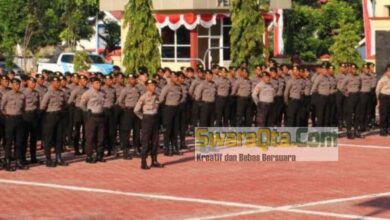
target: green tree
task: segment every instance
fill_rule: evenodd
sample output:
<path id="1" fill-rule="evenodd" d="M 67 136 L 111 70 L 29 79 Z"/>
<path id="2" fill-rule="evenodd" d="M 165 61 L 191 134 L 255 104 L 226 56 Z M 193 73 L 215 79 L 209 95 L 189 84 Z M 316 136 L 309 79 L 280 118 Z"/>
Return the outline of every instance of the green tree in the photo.
<path id="1" fill-rule="evenodd" d="M 102 19 L 105 25 L 104 34 L 100 34 L 99 32 L 99 37 L 103 39 L 106 43 L 105 54 L 107 54 L 113 51 L 118 48 L 118 46 L 121 40 L 121 29 L 117 22 L 110 20 L 108 20 Z"/>
<path id="2" fill-rule="evenodd" d="M 91 60 L 89 57 L 87 52 L 85 51 L 77 51 L 75 54 L 73 61 L 74 69 L 77 72 L 81 71 L 85 71 L 89 69 L 91 66 L 92 61 Z"/>
<path id="3" fill-rule="evenodd" d="M 356 49 L 356 45 L 358 45 L 360 38 L 359 34 L 356 30 L 358 29 L 353 24 L 349 23 L 344 23 L 339 29 L 335 30 L 335 35 L 333 38 L 334 42 L 332 46 L 331 45 L 330 50 L 332 57 L 332 63 L 338 66 L 343 62 L 355 63 L 360 66 L 363 62 L 357 50 Z"/>
<path id="4" fill-rule="evenodd" d="M 158 30 L 155 24 L 155 20 L 152 14 L 151 7 L 152 5 L 151 0 L 129 0 L 125 7 L 124 20 L 124 27 L 128 29 L 128 32 L 125 41 L 123 50 L 124 52 L 124 57 L 123 64 L 127 73 L 135 72 L 141 68 L 139 67 L 145 67 L 150 73 L 154 73 L 160 65 L 160 53 L 159 48 L 161 40 Z"/>
<path id="5" fill-rule="evenodd" d="M 259 64 L 264 62 L 263 51 L 264 47 L 263 42 L 264 24 L 263 19 L 260 14 L 261 9 L 265 9 L 266 1 L 262 0 L 232 0 L 230 9 L 231 13 L 232 23 L 232 27 L 230 32 L 231 52 L 231 59 L 234 65 L 238 65 L 244 62 L 246 62 L 252 66 L 253 65 Z"/>

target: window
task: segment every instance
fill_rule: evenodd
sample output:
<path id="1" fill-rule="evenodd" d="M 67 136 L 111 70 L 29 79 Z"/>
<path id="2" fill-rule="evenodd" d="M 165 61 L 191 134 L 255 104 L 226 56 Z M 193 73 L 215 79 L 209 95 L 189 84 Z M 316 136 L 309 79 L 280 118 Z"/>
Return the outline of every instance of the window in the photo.
<path id="1" fill-rule="evenodd" d="M 223 47 L 225 47 L 224 49 L 223 58 L 226 62 L 226 60 L 230 60 L 230 37 L 231 23 L 231 19 L 229 18 L 225 18 L 224 17 L 222 26 L 223 30 Z"/>
<path id="2" fill-rule="evenodd" d="M 173 61 L 177 62 L 182 60 L 183 61 L 187 61 L 190 57 L 190 32 L 185 27 L 181 27 L 177 30 L 176 31 L 172 31 L 169 27 L 164 27 L 166 28 L 161 29 L 162 44 L 161 49 L 162 60 L 166 62 L 167 61 Z"/>
<path id="3" fill-rule="evenodd" d="M 75 56 L 71 55 L 63 55 L 61 58 L 61 62 L 64 63 L 73 63 L 73 57 Z"/>

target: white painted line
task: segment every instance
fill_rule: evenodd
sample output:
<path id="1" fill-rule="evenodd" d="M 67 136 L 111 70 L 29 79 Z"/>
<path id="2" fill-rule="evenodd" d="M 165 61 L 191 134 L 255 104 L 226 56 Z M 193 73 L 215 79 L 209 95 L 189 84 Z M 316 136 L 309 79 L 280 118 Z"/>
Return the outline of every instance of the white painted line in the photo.
<path id="1" fill-rule="evenodd" d="M 359 148 L 377 149 L 381 149 L 390 150 L 390 147 L 383 146 L 373 145 L 364 145 L 348 144 L 340 144 L 340 143 L 337 145 L 344 147 Z"/>
<path id="2" fill-rule="evenodd" d="M 185 219 L 188 220 L 209 220 L 226 218 L 242 216 L 247 215 L 257 214 L 266 212 L 270 212 L 274 210 L 274 209 L 269 208 L 271 209 L 260 209 L 245 211 L 235 212 L 223 214 L 217 215 L 208 216 L 191 218 Z"/>
<path id="3" fill-rule="evenodd" d="M 300 204 L 284 206 L 281 207 L 289 209 L 292 208 L 297 208 L 313 206 L 320 205 L 331 204 L 345 202 L 356 200 L 360 200 L 374 198 L 388 196 L 390 195 L 390 192 L 383 192 L 385 193 L 380 193 L 363 195 L 357 196 L 349 197 L 334 199 L 325 200 L 313 202 L 311 202 Z"/>
<path id="4" fill-rule="evenodd" d="M 292 209 L 288 209 L 286 210 L 281 210 L 284 212 L 290 212 L 303 214 L 312 215 L 329 217 L 333 217 L 349 219 L 369 220 L 389 220 L 386 218 L 371 217 L 358 215 L 346 214 L 342 214 L 330 212 L 315 211 L 307 210 Z"/>
<path id="5" fill-rule="evenodd" d="M 204 199 L 185 197 L 169 196 L 165 195 L 151 194 L 143 193 L 125 192 L 121 191 L 104 189 L 84 187 L 72 186 L 46 183 L 23 181 L 10 180 L 4 179 L 0 179 L 0 183 L 18 185 L 30 186 L 57 189 L 74 191 L 87 192 L 102 193 L 118 195 L 126 196 L 131 197 L 136 197 L 148 199 L 164 200 L 171 201 L 175 201 L 206 204 L 213 205 L 217 205 L 229 207 L 249 208 L 256 209 L 267 209 L 273 207 L 242 203 L 223 201 Z"/>

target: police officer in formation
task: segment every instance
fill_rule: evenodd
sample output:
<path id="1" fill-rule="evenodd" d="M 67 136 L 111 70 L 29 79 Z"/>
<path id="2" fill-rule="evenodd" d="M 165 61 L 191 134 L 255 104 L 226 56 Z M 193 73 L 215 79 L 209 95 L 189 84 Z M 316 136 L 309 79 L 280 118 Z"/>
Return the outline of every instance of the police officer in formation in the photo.
<path id="1" fill-rule="evenodd" d="M 313 72 L 296 64 L 291 67 L 285 65 L 279 66 L 274 62 L 268 66 L 256 66 L 253 77 L 249 77 L 248 65 L 244 63 L 237 67 L 224 68 L 214 65 L 212 70 L 206 70 L 200 65 L 195 69 L 183 67 L 183 71 L 175 72 L 168 68 L 160 69 L 154 75 L 149 75 L 146 69 L 141 69 L 138 73 L 124 74 L 116 67 L 112 74 L 105 76 L 99 73 L 64 74 L 45 71 L 32 77 L 8 75 L 2 75 L 0 79 L 0 144 L 4 147 L 3 162 L 5 170 L 28 169 L 28 164 L 38 164 L 37 145 L 41 139 L 47 167 L 65 166 L 69 164 L 61 158 L 66 145 L 73 147 L 76 155 L 86 153 L 86 163 L 105 162 L 105 156 L 114 155 L 119 157 L 121 150 L 124 159 L 130 159 L 134 156 L 141 156 L 141 168 L 145 169 L 163 166 L 157 162 L 158 138 L 159 131 L 163 133 L 163 149 L 166 156 L 180 155 L 182 149 L 186 148 L 185 137 L 193 132 L 195 127 L 230 126 L 284 126 L 288 127 L 307 126 L 332 127 L 346 128 L 348 138 L 359 138 L 363 132 L 373 127 L 375 120 L 375 108 L 379 107 L 380 119 L 380 135 L 387 136 L 389 132 L 390 114 L 390 64 L 378 84 L 372 64 L 368 63 L 362 66 L 361 73 L 356 64 L 342 63 L 337 69 L 327 62 L 318 67 Z M 146 159 L 150 153 L 152 161 L 149 167 Z M 53 159 L 52 150 L 53 146 L 55 155 Z M 153 80 L 147 80 L 153 76 Z"/>

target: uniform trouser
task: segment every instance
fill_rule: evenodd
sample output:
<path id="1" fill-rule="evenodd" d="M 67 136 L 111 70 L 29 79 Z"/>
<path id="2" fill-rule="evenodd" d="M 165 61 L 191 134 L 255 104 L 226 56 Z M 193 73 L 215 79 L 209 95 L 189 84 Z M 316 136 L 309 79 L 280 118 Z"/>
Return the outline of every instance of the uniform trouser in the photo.
<path id="1" fill-rule="evenodd" d="M 337 116 L 336 99 L 336 93 L 332 94 L 330 94 L 329 99 L 328 105 L 329 107 L 329 117 L 328 126 L 335 127 L 337 127 Z"/>
<path id="2" fill-rule="evenodd" d="M 120 129 L 121 121 L 123 110 L 119 105 L 115 105 L 114 107 L 115 127 L 115 140 L 118 136 L 118 133 L 120 137 Z"/>
<path id="3" fill-rule="evenodd" d="M 25 112 L 23 116 L 24 124 L 24 140 L 22 156 L 24 160 L 26 157 L 27 146 L 29 146 L 30 150 L 30 155 L 31 159 L 36 159 L 37 133 L 37 131 L 39 127 L 39 122 L 37 118 L 38 114 L 38 113 L 37 109 L 36 111 L 29 111 Z"/>
<path id="4" fill-rule="evenodd" d="M 180 127 L 179 131 L 180 141 L 180 146 L 183 147 L 186 145 L 185 142 L 185 138 L 188 127 L 188 123 L 187 116 L 188 118 L 187 111 L 187 107 L 188 107 L 186 103 L 181 103 L 179 107 L 180 117 L 180 121 L 179 125 Z"/>
<path id="5" fill-rule="evenodd" d="M 381 130 L 388 131 L 390 124 L 390 95 L 379 94 L 379 99 L 380 107 L 379 105 L 380 122 L 380 126 Z"/>
<path id="6" fill-rule="evenodd" d="M 345 105 L 345 101 L 346 97 L 345 96 L 342 92 L 338 91 L 336 94 L 336 110 L 337 114 L 338 126 L 342 126 L 342 124 L 344 121 L 346 117 L 346 112 L 344 107 Z"/>
<path id="7" fill-rule="evenodd" d="M 368 113 L 370 106 L 370 102 L 371 96 L 370 92 L 361 92 L 360 94 L 360 98 L 358 110 L 358 117 L 359 125 L 361 130 L 366 130 L 366 129 L 368 126 L 370 116 Z"/>
<path id="8" fill-rule="evenodd" d="M 222 96 L 217 96 L 216 98 L 215 107 L 216 115 L 216 119 L 215 123 L 217 127 L 228 127 L 229 125 L 229 121 L 230 109 L 228 105 L 229 98 L 227 95 L 226 97 Z"/>
<path id="9" fill-rule="evenodd" d="M 367 115 L 369 116 L 368 121 L 368 125 L 370 122 L 375 123 L 376 117 L 376 112 L 377 100 L 376 96 L 375 89 L 372 89 L 370 93 L 370 99 L 368 111 Z"/>
<path id="10" fill-rule="evenodd" d="M 67 132 L 68 130 L 70 121 L 69 120 L 69 106 L 66 106 L 62 111 L 62 124 L 63 128 L 62 131 L 63 129 L 62 139 L 64 143 L 68 136 L 68 132 Z M 69 144 L 71 144 L 70 142 Z"/>
<path id="11" fill-rule="evenodd" d="M 300 99 L 294 99 L 290 98 L 287 105 L 287 121 L 286 126 L 289 127 L 297 127 L 298 125 L 299 114 L 299 110 L 302 104 Z"/>
<path id="12" fill-rule="evenodd" d="M 17 115 L 19 116 L 5 116 L 5 159 L 11 159 L 12 151 L 12 144 L 14 143 L 15 156 L 17 160 L 23 159 L 22 158 L 24 133 L 23 130 L 23 120 L 21 115 Z"/>
<path id="13" fill-rule="evenodd" d="M 84 111 L 80 108 L 76 107 L 74 111 L 74 127 L 73 144 L 74 148 L 75 146 L 75 151 L 78 151 L 80 146 L 80 139 L 81 141 L 81 146 L 84 152 L 85 146 L 85 118 Z"/>
<path id="14" fill-rule="evenodd" d="M 237 120 L 236 118 L 237 125 L 238 127 L 242 126 L 251 127 L 252 125 L 252 116 L 253 110 L 252 105 L 252 101 L 251 97 L 237 97 L 237 107 L 236 114 Z"/>
<path id="15" fill-rule="evenodd" d="M 131 131 L 132 131 L 133 149 L 139 151 L 141 143 L 140 142 L 140 120 L 136 115 L 134 112 L 134 108 L 125 108 L 122 113 L 122 116 L 120 122 L 120 138 L 121 146 L 123 150 L 128 150 L 130 147 L 130 142 L 129 140 Z"/>
<path id="16" fill-rule="evenodd" d="M 104 141 L 105 121 L 104 114 L 94 114 L 88 113 L 85 124 L 86 142 L 86 153 L 88 156 L 92 156 L 95 143 L 97 148 L 96 151 L 98 156 L 103 156 L 104 150 Z"/>
<path id="17" fill-rule="evenodd" d="M 237 125 L 236 119 L 237 119 L 236 111 L 237 109 L 237 97 L 235 96 L 229 96 L 228 101 L 228 108 L 230 108 L 229 123 L 230 126 L 232 127 Z"/>
<path id="18" fill-rule="evenodd" d="M 75 107 L 72 103 L 72 105 L 68 105 L 68 122 L 67 127 L 65 131 L 67 135 L 69 144 L 73 144 L 73 135 L 74 117 Z"/>
<path id="19" fill-rule="evenodd" d="M 116 133 L 116 126 L 115 119 L 114 108 L 112 107 L 110 108 L 105 108 L 104 111 L 104 117 L 105 121 L 104 124 L 105 130 L 104 137 L 105 145 L 109 151 L 113 150 L 114 145 L 115 147 Z"/>
<path id="20" fill-rule="evenodd" d="M 191 125 L 192 119 L 192 108 L 193 100 L 190 98 L 188 98 L 186 102 L 186 111 L 187 125 Z M 158 122 L 161 123 L 161 121 Z"/>
<path id="21" fill-rule="evenodd" d="M 51 149 L 52 145 L 55 145 L 55 149 L 56 155 L 57 157 L 61 155 L 62 151 L 63 144 L 62 139 L 63 128 L 61 123 L 62 117 L 61 119 L 62 114 L 60 110 L 56 112 L 49 112 L 45 113 L 43 120 L 44 125 L 43 126 L 43 138 L 45 154 L 47 159 L 51 159 Z"/>
<path id="22" fill-rule="evenodd" d="M 5 146 L 5 129 L 4 114 L 3 116 L 0 112 L 0 146 L 3 147 Z"/>
<path id="23" fill-rule="evenodd" d="M 303 104 L 301 110 L 302 112 L 298 115 L 300 115 L 299 122 L 299 126 L 302 127 L 308 127 L 308 120 L 310 115 L 311 107 L 311 97 L 310 95 L 307 95 L 303 96 Z"/>
<path id="24" fill-rule="evenodd" d="M 274 101 L 274 107 L 273 114 L 272 114 L 274 119 L 273 120 L 273 124 L 276 126 L 280 127 L 282 122 L 282 115 L 284 104 L 283 96 L 275 96 Z"/>
<path id="25" fill-rule="evenodd" d="M 317 104 L 319 99 L 318 100 L 319 95 L 318 92 L 316 92 L 312 94 L 311 105 L 311 116 L 312 126 L 314 127 L 318 126 L 317 109 L 318 108 Z"/>
<path id="26" fill-rule="evenodd" d="M 259 102 L 257 106 L 256 117 L 256 126 L 259 127 L 264 127 L 273 126 L 272 123 L 272 114 L 274 103 L 271 103 Z"/>
<path id="27" fill-rule="evenodd" d="M 177 137 L 179 133 L 179 120 L 180 122 L 179 113 L 179 106 L 169 106 L 165 105 L 163 109 L 163 122 L 165 130 L 164 135 L 164 148 L 167 152 L 169 149 L 177 149 L 178 145 Z M 172 147 L 172 148 L 170 148 L 170 143 Z M 197 101 L 197 105 L 199 104 Z"/>
<path id="28" fill-rule="evenodd" d="M 316 102 L 316 110 L 317 126 L 320 127 L 324 127 L 329 125 L 329 95 L 324 95 L 318 94 Z"/>
<path id="29" fill-rule="evenodd" d="M 198 126 L 200 117 L 200 102 L 194 100 L 192 104 L 192 121 L 191 123 L 193 127 L 194 128 Z"/>
<path id="30" fill-rule="evenodd" d="M 346 119 L 347 131 L 351 131 L 352 127 L 356 130 L 358 126 L 358 116 L 359 98 L 360 98 L 359 93 L 350 93 L 348 97 L 346 98 L 346 102 L 345 106 L 346 110 Z"/>
<path id="31" fill-rule="evenodd" d="M 150 151 L 152 158 L 157 158 L 158 144 L 159 137 L 158 128 L 159 124 L 158 123 L 158 119 L 157 115 L 144 115 L 142 121 L 141 120 L 142 128 L 142 132 L 141 143 L 142 147 L 141 156 L 142 159 L 146 159 Z"/>
<path id="32" fill-rule="evenodd" d="M 200 126 L 203 127 L 212 127 L 214 124 L 214 118 L 215 102 L 202 102 L 200 105 Z"/>

